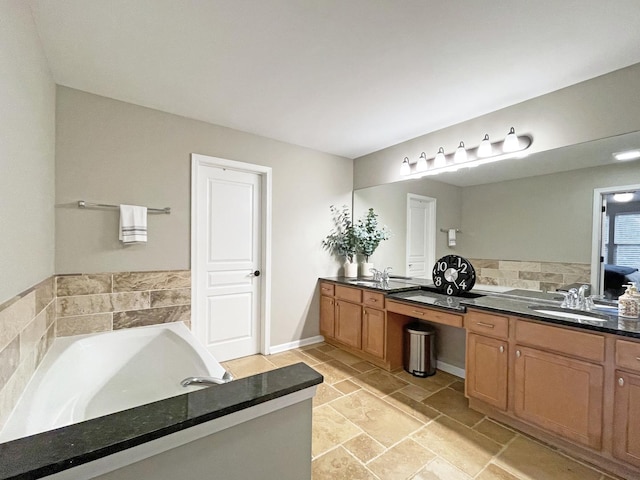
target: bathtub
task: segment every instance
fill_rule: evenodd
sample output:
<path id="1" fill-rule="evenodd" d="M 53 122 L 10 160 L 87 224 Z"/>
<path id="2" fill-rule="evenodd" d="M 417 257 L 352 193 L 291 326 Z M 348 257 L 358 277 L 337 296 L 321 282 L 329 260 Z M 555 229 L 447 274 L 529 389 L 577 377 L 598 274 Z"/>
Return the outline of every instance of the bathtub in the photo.
<path id="1" fill-rule="evenodd" d="M 202 386 L 180 386 L 181 379 L 192 376 L 205 376 L 221 378 L 226 372 L 205 347 L 199 343 L 183 323 L 173 323 L 160 325 L 127 329 L 104 333 L 57 338 L 35 373 L 0 433 L 0 443 L 54 429 L 200 389 Z"/>

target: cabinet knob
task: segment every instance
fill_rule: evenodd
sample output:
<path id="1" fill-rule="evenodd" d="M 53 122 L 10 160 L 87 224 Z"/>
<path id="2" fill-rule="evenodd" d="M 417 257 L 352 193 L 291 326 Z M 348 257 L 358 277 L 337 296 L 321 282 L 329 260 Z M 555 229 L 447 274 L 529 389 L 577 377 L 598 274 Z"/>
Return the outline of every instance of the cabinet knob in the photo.
<path id="1" fill-rule="evenodd" d="M 504 351 L 504 346 L 501 345 L 499 348 L 500 353 L 503 353 Z"/>
<path id="2" fill-rule="evenodd" d="M 618 380 L 619 387 L 620 385 L 621 387 L 624 386 L 624 380 L 621 376 Z"/>
<path id="3" fill-rule="evenodd" d="M 519 358 L 521 357 L 521 351 L 517 350 L 516 353 L 516 357 Z"/>

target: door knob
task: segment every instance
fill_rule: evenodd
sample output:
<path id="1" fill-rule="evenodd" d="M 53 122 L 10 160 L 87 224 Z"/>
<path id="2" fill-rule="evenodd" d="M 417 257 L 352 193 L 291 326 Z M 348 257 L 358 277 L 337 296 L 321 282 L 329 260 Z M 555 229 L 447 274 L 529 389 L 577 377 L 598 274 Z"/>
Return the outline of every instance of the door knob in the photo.
<path id="1" fill-rule="evenodd" d="M 249 275 L 252 276 L 259 277 L 261 274 L 262 273 L 258 270 L 256 270 Z"/>

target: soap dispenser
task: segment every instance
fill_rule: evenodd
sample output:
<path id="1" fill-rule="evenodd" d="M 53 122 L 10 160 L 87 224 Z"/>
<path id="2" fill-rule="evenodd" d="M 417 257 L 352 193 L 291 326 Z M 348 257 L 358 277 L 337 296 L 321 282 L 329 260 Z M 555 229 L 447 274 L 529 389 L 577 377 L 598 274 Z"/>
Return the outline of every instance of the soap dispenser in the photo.
<path id="1" fill-rule="evenodd" d="M 620 317 L 633 318 L 640 318 L 640 305 L 638 291 L 634 284 L 626 285 L 626 291 L 618 298 L 618 314 Z"/>

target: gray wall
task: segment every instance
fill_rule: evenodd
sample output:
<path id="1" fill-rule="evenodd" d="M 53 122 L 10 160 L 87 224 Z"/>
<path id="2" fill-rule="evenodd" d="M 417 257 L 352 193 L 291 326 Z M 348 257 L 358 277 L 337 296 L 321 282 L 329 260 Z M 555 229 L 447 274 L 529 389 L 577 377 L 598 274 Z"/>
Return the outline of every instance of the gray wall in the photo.
<path id="1" fill-rule="evenodd" d="M 460 254 L 472 258 L 532 261 L 590 263 L 592 246 L 593 200 L 594 189 L 614 186 L 640 184 L 640 167 L 636 161 L 632 163 L 589 168 L 498 183 L 462 188 L 462 227 L 464 240 L 459 250 Z"/>
<path id="2" fill-rule="evenodd" d="M 461 188 L 429 179 L 423 179 L 418 181 L 409 181 L 377 186 L 354 191 L 354 213 L 357 218 L 365 214 L 371 206 L 379 216 L 379 221 L 388 226 L 392 234 L 390 239 L 381 243 L 370 260 L 379 268 L 391 266 L 395 274 L 406 275 L 406 228 L 407 194 L 411 193 L 436 198 L 436 222 L 437 228 L 459 228 L 461 221 L 461 211 L 462 203 Z M 445 235 L 438 233 L 436 237 L 436 258 L 450 253 Z"/>
<path id="3" fill-rule="evenodd" d="M 311 478 L 312 400 L 307 400 L 259 417 L 211 435 L 103 475 L 88 477 L 103 480 L 137 480 L 147 478 L 157 480 L 196 479 L 219 479 L 302 480 Z"/>
<path id="4" fill-rule="evenodd" d="M 185 269 L 190 269 L 190 153 L 196 153 L 273 167 L 272 282 L 272 346 L 318 335 L 317 277 L 337 275 L 338 266 L 321 247 L 320 243 L 331 227 L 329 205 L 349 203 L 352 186 L 352 161 L 308 149 L 63 87 L 58 87 L 57 102 L 56 195 L 56 274 Z M 118 210 L 80 210 L 74 204 L 81 199 L 93 202 L 142 204 L 153 207 L 172 207 L 171 215 L 149 215 L 149 244 L 123 248 L 118 241 Z"/>
<path id="5" fill-rule="evenodd" d="M 529 150 L 530 154 L 610 136 L 640 130 L 640 96 L 637 91 L 640 78 L 640 63 L 632 66 L 470 120 L 402 143 L 356 159 L 354 167 L 354 189 L 402 180 L 399 170 L 402 159 L 406 156 L 415 161 L 422 151 L 435 153 L 440 146 L 445 146 L 445 151 L 451 152 L 462 139 L 470 147 L 477 145 L 472 140 L 480 141 L 487 132 L 492 139 L 503 138 L 511 125 L 520 133 L 528 133 L 534 135 L 534 142 Z"/>
<path id="6" fill-rule="evenodd" d="M 54 216 L 53 212 L 54 194 L 55 86 L 47 65 L 33 21 L 28 3 L 21 0 L 3 0 L 0 5 L 0 149 L 0 303 L 33 286 L 54 273 Z"/>

